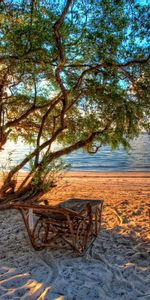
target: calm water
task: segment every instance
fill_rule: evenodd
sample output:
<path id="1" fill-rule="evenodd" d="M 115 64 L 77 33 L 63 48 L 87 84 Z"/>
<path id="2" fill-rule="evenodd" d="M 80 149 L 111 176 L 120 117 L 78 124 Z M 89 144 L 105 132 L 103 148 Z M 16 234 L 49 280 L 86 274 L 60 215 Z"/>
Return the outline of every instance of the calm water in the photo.
<path id="1" fill-rule="evenodd" d="M 99 152 L 94 155 L 90 155 L 82 151 L 76 151 L 69 155 L 64 157 L 65 161 L 72 164 L 71 170 L 78 171 L 95 171 L 99 172 L 103 171 L 107 172 L 112 171 L 150 171 L 150 135 L 146 134 L 142 134 L 136 139 L 131 142 L 132 149 L 128 155 L 121 147 L 118 149 L 112 152 L 109 146 L 102 147 Z M 18 162 L 28 153 L 29 147 L 25 146 L 20 142 L 17 146 L 9 142 L 5 151 L 1 152 L 0 160 L 0 164 L 5 166 L 12 165 L 17 162 Z M 12 150 L 12 155 L 11 157 L 12 161 L 8 163 L 8 152 Z M 24 171 L 28 170 L 28 167 L 24 167 Z"/>

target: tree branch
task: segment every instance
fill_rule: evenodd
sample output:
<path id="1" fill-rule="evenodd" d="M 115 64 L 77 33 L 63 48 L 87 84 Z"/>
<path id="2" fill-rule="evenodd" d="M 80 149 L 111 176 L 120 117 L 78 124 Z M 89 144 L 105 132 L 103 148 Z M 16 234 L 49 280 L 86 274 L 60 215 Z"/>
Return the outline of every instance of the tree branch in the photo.
<path id="1" fill-rule="evenodd" d="M 54 34 L 54 36 L 58 53 L 60 60 L 56 68 L 55 72 L 55 76 L 56 80 L 59 85 L 63 95 L 63 99 L 62 100 L 63 104 L 63 108 L 61 116 L 61 120 L 62 126 L 64 126 L 63 121 L 64 123 L 64 113 L 67 101 L 67 92 L 62 80 L 60 76 L 60 72 L 63 68 L 65 64 L 65 55 L 61 39 L 61 35 L 59 30 L 69 9 L 72 3 L 72 0 L 68 0 L 66 5 L 61 15 L 58 20 L 57 20 L 53 26 Z"/>
<path id="2" fill-rule="evenodd" d="M 56 159 L 60 157 L 61 156 L 67 155 L 67 154 L 71 153 L 71 152 L 79 149 L 82 148 L 93 141 L 95 137 L 101 134 L 102 134 L 107 131 L 110 126 L 112 122 L 112 120 L 110 121 L 108 121 L 107 125 L 102 130 L 98 131 L 92 132 L 87 139 L 83 140 L 81 140 L 72 145 L 57 151 L 49 154 L 46 159 L 46 162 L 47 164 Z M 39 165 L 40 168 L 44 161 L 42 160 Z"/>
<path id="3" fill-rule="evenodd" d="M 125 67 L 129 66 L 133 64 L 145 64 L 149 61 L 150 57 L 150 53 L 146 58 L 142 59 L 134 59 L 127 62 L 123 64 L 117 64 L 118 67 Z"/>
<path id="4" fill-rule="evenodd" d="M 19 125 L 19 122 L 26 118 L 28 115 L 37 110 L 41 109 L 45 107 L 49 107 L 47 106 L 51 105 L 50 109 L 53 109 L 55 105 L 59 102 L 62 96 L 60 96 L 60 94 L 57 96 L 52 100 L 49 100 L 51 101 L 43 105 L 39 106 L 35 106 L 34 104 L 25 112 L 18 118 L 12 121 L 10 121 L 5 124 L 5 128 L 11 127 L 15 127 L 18 123 Z"/>
<path id="5" fill-rule="evenodd" d="M 75 90 L 80 86 L 85 75 L 93 71 L 101 69 L 102 67 L 106 67 L 107 65 L 104 63 L 99 65 L 93 66 L 87 69 L 82 72 L 73 88 L 73 90 Z M 102 70 L 101 71 L 102 73 Z"/>

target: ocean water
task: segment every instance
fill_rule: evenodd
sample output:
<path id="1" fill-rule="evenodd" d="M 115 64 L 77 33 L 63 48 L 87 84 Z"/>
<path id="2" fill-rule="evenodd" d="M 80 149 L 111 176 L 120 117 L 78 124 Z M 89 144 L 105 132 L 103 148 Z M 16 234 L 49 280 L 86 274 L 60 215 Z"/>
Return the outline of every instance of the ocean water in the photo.
<path id="1" fill-rule="evenodd" d="M 65 157 L 65 159 L 68 163 L 72 163 L 72 170 L 77 171 L 95 171 L 99 172 L 120 171 L 150 171 L 150 135 L 143 133 L 137 138 L 132 141 L 131 145 L 131 149 L 129 153 L 125 152 L 122 147 L 113 151 L 111 150 L 109 146 L 102 147 L 96 154 L 90 155 L 80 150 L 75 152 L 70 155 Z"/>
<path id="2" fill-rule="evenodd" d="M 113 151 L 111 150 L 109 146 L 102 147 L 96 154 L 92 155 L 88 154 L 81 150 L 76 151 L 62 158 L 68 163 L 71 164 L 70 171 L 95 171 L 99 172 L 120 171 L 150 171 L 150 135 L 143 133 L 138 138 L 134 139 L 131 143 L 131 149 L 129 153 L 125 152 L 122 147 Z M 0 153 L 0 166 L 4 168 L 8 168 L 19 162 L 27 155 L 30 148 L 22 143 L 18 143 L 17 145 L 10 143 L 8 143 L 6 149 Z M 24 166 L 26 167 L 21 171 L 27 171 L 29 166 Z M 8 155 L 11 152 L 12 153 L 9 160 Z"/>

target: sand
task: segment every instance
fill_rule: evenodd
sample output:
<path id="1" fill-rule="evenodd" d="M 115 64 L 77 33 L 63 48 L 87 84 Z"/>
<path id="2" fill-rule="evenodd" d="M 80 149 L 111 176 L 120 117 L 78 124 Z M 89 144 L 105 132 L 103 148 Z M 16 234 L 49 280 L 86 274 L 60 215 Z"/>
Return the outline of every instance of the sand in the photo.
<path id="1" fill-rule="evenodd" d="M 44 196 L 49 202 L 54 204 L 61 200 L 75 197 L 87 199 L 104 199 L 104 204 L 102 230 L 96 239 L 93 245 L 85 255 L 81 257 L 76 257 L 74 253 L 67 247 L 63 244 L 58 246 L 52 244 L 51 248 L 36 252 L 32 248 L 28 239 L 21 216 L 18 212 L 13 210 L 5 211 L 0 211 L 0 299 L 40 299 L 55 299 L 82 300 L 86 299 L 93 300 L 97 299 L 112 300 L 132 300 L 137 299 L 150 300 L 150 233 L 148 213 L 148 209 L 150 206 L 150 172 L 135 173 L 135 172 L 122 173 L 68 172 L 55 190 Z"/>

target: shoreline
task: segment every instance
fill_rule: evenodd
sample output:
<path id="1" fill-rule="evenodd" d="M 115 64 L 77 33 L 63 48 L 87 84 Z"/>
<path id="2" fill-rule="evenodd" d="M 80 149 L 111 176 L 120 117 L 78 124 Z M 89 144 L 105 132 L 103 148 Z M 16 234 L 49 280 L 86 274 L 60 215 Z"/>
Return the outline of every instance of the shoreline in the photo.
<path id="1" fill-rule="evenodd" d="M 66 177 L 70 176 L 73 177 L 73 176 L 77 177 L 81 176 L 94 177 L 92 176 L 99 177 L 120 177 L 118 176 L 125 177 L 150 177 L 150 171 L 74 171 L 74 170 L 69 171 L 71 170 L 67 171 L 57 172 L 62 174 Z M 29 173 L 30 172 L 24 171 L 19 171 L 18 173 L 18 177 L 23 177 Z M 0 178 L 3 177 L 2 171 L 0 171 Z"/>
<path id="2" fill-rule="evenodd" d="M 149 171 L 145 172 L 145 171 L 140 172 L 134 171 L 115 171 L 105 172 L 87 171 L 68 171 L 67 173 L 66 171 L 65 177 L 69 177 L 69 176 L 73 177 L 77 177 L 81 176 L 86 177 L 119 177 L 142 177 L 150 178 L 150 173 Z"/>

